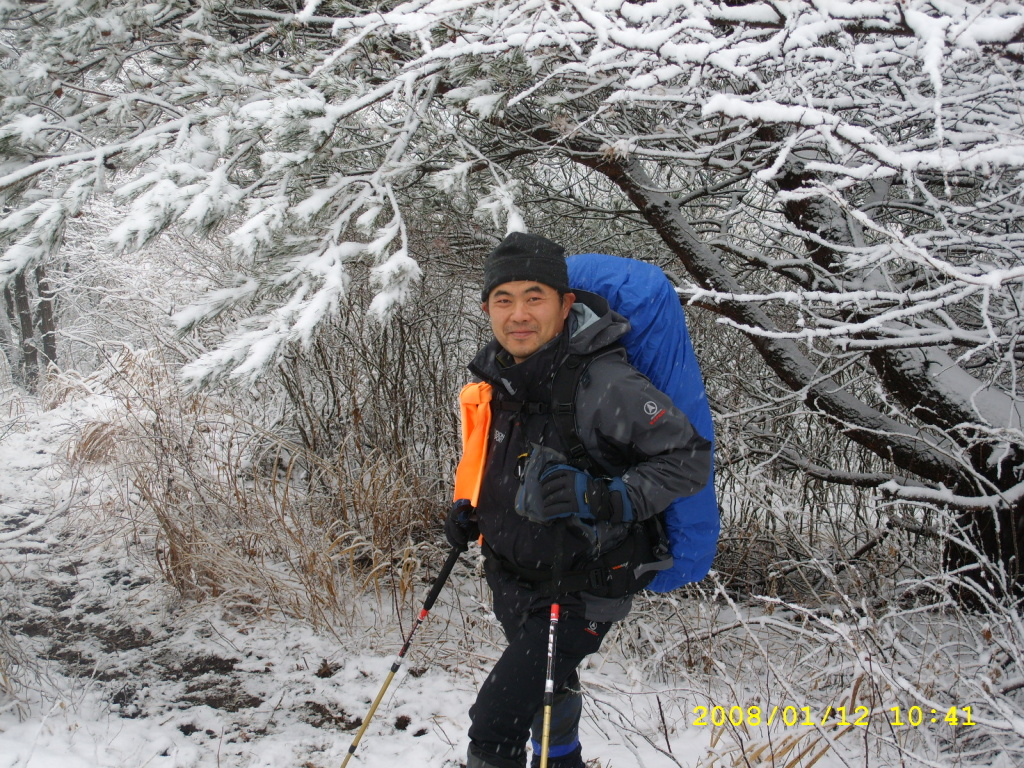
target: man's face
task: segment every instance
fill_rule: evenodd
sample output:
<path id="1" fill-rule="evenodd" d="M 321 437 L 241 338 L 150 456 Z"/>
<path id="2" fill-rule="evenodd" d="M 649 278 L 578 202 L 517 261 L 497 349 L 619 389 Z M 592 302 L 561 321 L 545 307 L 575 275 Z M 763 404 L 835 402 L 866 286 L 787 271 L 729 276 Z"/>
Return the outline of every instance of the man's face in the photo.
<path id="1" fill-rule="evenodd" d="M 489 315 L 494 336 L 502 347 L 511 354 L 516 363 L 520 363 L 561 333 L 575 298 L 573 293 L 566 293 L 560 298 L 556 290 L 544 284 L 532 281 L 514 281 L 499 285 L 491 291 L 487 301 L 482 304 L 483 311 Z"/>

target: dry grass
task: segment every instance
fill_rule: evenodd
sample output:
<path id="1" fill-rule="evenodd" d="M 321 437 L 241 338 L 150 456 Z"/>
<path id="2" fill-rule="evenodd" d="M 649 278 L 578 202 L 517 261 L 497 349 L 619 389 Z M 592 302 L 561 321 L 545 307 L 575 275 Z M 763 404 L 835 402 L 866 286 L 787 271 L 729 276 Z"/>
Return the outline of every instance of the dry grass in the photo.
<path id="1" fill-rule="evenodd" d="M 39 389 L 39 398 L 41 406 L 44 410 L 52 410 L 73 399 L 77 396 L 86 396 L 92 393 L 98 384 L 102 384 L 103 374 L 96 376 L 84 377 L 74 370 L 64 371 L 52 366 L 48 369 Z"/>
<path id="2" fill-rule="evenodd" d="M 25 666 L 24 656 L 20 649 L 4 627 L 0 625 L 0 713 L 19 706 L 20 678 Z"/>
<path id="3" fill-rule="evenodd" d="M 248 413 L 210 395 L 187 393 L 177 387 L 168 364 L 150 355 L 124 353 L 103 384 L 118 406 L 115 417 L 88 424 L 66 451 L 73 462 L 107 464 L 125 490 L 123 502 L 135 526 L 154 541 L 157 564 L 169 583 L 189 600 L 219 599 L 258 615 L 275 612 L 302 618 L 321 628 L 337 627 L 351 619 L 356 595 L 367 589 L 405 604 L 411 598 L 423 561 L 433 550 L 426 532 L 433 507 L 419 478 L 398 457 L 353 463 L 342 456 L 330 463 L 273 434 Z"/>
<path id="4" fill-rule="evenodd" d="M 772 716 L 774 728 L 770 726 L 762 728 L 747 722 L 747 715 L 733 717 L 735 723 L 730 721 L 730 707 L 725 707 L 722 725 L 713 726 L 708 752 L 697 764 L 698 768 L 811 768 L 833 749 L 843 750 L 844 740 L 855 741 L 861 735 L 856 732 L 865 726 L 858 716 L 865 711 L 874 711 L 878 702 L 872 697 L 862 701 L 858 696 L 864 677 L 860 675 L 855 682 L 848 698 L 842 699 L 839 706 L 844 707 L 842 716 L 832 712 L 829 719 L 825 719 L 826 712 L 815 712 L 813 717 L 795 705 L 788 711 L 783 707 L 764 710 L 764 720 Z M 880 712 L 875 724 L 880 726 L 881 716 Z"/>
<path id="5" fill-rule="evenodd" d="M 68 459 L 72 464 L 91 463 L 106 463 L 114 459 L 117 454 L 119 440 L 126 438 L 126 431 L 123 426 L 105 421 L 87 423 L 82 429 L 79 436 L 69 444 Z"/>
<path id="6" fill-rule="evenodd" d="M 906 533 L 891 532 L 892 539 L 857 558 L 837 561 L 823 555 L 797 563 L 786 554 L 765 568 L 776 594 L 736 594 L 734 574 L 713 574 L 701 584 L 670 595 L 650 595 L 637 601 L 633 614 L 610 635 L 606 645 L 620 652 L 648 700 L 659 694 L 668 714 L 661 716 L 663 734 L 646 735 L 653 745 L 697 726 L 710 732 L 709 746 L 698 764 L 699 768 L 809 768 L 814 765 L 927 766 L 1019 765 L 1024 758 L 1024 731 L 1018 714 L 1024 710 L 1024 624 L 1013 600 L 990 598 L 985 613 L 968 613 L 952 598 L 965 581 L 942 571 L 939 545 L 916 546 Z M 958 708 L 959 724 L 945 719 L 951 707 Z M 696 707 L 706 707 L 704 722 L 696 726 Z M 967 706 L 976 725 L 965 724 Z M 651 721 L 649 712 L 633 719 Z"/>

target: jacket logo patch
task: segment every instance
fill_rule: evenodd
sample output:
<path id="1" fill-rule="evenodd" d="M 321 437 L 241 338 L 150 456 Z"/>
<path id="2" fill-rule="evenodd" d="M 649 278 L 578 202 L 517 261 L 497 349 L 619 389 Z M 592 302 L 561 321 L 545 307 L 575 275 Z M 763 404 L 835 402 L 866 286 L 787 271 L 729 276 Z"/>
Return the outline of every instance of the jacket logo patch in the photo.
<path id="1" fill-rule="evenodd" d="M 649 422 L 649 426 L 655 424 L 666 413 L 665 409 L 661 408 L 653 401 L 647 401 L 644 406 L 644 411 L 647 415 L 652 417 Z"/>
<path id="2" fill-rule="evenodd" d="M 494 435 L 494 439 L 496 443 L 502 443 L 506 436 L 502 431 L 495 430 Z"/>

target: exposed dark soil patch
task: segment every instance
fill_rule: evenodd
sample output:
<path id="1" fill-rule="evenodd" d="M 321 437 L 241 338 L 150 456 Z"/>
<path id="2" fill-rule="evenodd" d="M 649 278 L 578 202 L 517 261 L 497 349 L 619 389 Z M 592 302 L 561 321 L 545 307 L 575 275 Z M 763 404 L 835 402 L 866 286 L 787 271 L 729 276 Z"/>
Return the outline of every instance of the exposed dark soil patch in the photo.
<path id="1" fill-rule="evenodd" d="M 95 658 L 87 653 L 58 642 L 53 644 L 47 653 L 42 656 L 48 659 L 60 662 L 64 673 L 71 677 L 88 678 L 106 682 L 113 680 L 117 677 L 114 673 L 104 670 L 99 667 Z"/>
<path id="2" fill-rule="evenodd" d="M 111 627 L 93 626 L 93 634 L 100 640 L 106 652 L 124 651 L 149 646 L 153 640 L 152 632 L 145 628 L 135 628 L 125 625 L 120 627 Z"/>
<path id="3" fill-rule="evenodd" d="M 10 626 L 18 633 L 28 637 L 51 637 L 57 634 L 60 628 L 59 623 L 52 619 L 33 619 L 23 620 L 19 617 L 10 619 Z"/>
<path id="4" fill-rule="evenodd" d="M 115 705 L 124 708 L 134 702 L 137 692 L 136 686 L 131 684 L 126 684 L 115 693 L 111 698 L 111 702 Z"/>
<path id="5" fill-rule="evenodd" d="M 337 672 L 340 667 L 339 665 L 329 663 L 326 659 L 323 659 L 319 667 L 315 673 L 317 677 L 324 679 L 332 677 Z"/>
<path id="6" fill-rule="evenodd" d="M 111 584 L 117 584 L 118 582 L 131 580 L 131 574 L 126 571 L 114 569 L 107 572 L 102 576 L 104 580 Z"/>
<path id="7" fill-rule="evenodd" d="M 300 717 L 305 722 L 315 727 L 335 730 L 350 731 L 360 727 L 363 721 L 361 717 L 348 715 L 342 708 L 334 712 L 321 702 L 307 701 L 303 706 Z"/>
<path id="8" fill-rule="evenodd" d="M 399 731 L 406 731 L 410 726 L 412 721 L 410 717 L 405 715 L 399 715 L 395 721 L 395 729 Z M 420 737 L 428 733 L 428 729 L 420 727 L 413 734 L 414 737 Z"/>
<path id="9" fill-rule="evenodd" d="M 104 574 L 103 579 L 112 585 L 116 586 L 120 586 L 130 590 L 138 589 L 153 582 L 149 577 L 134 575 L 126 571 L 114 569 Z"/>
<path id="10" fill-rule="evenodd" d="M 57 610 L 68 606 L 77 594 L 76 590 L 68 586 L 56 586 L 47 593 L 36 598 L 35 603 L 42 607 Z"/>
<path id="11" fill-rule="evenodd" d="M 185 694 L 180 701 L 193 705 L 204 705 L 212 708 L 230 712 L 236 712 L 242 709 L 254 708 L 262 704 L 263 700 L 244 691 L 238 681 L 227 678 L 213 678 L 206 680 L 195 680 L 186 685 Z"/>
<path id="12" fill-rule="evenodd" d="M 137 686 L 131 683 L 126 683 L 116 690 L 110 698 L 110 704 L 115 707 L 120 717 L 128 719 L 133 719 L 142 716 L 144 712 L 138 697 L 138 690 Z"/>
<path id="13" fill-rule="evenodd" d="M 234 671 L 240 659 L 234 658 L 225 658 L 211 654 L 204 654 L 185 659 L 165 656 L 157 661 L 173 675 L 170 679 L 189 680 L 208 674 L 224 675 Z"/>

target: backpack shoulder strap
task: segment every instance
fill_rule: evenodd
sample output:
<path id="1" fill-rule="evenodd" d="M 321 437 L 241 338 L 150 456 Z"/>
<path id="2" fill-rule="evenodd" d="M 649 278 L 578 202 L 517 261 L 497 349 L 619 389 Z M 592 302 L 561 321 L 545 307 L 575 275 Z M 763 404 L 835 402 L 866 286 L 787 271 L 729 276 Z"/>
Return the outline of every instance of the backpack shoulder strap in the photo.
<path id="1" fill-rule="evenodd" d="M 593 474 L 599 474 L 603 471 L 586 448 L 579 433 L 576 415 L 576 398 L 580 383 L 592 362 L 607 352 L 601 351 L 593 354 L 583 355 L 569 354 L 556 372 L 552 384 L 551 419 L 563 443 L 569 463 L 578 468 Z"/>

